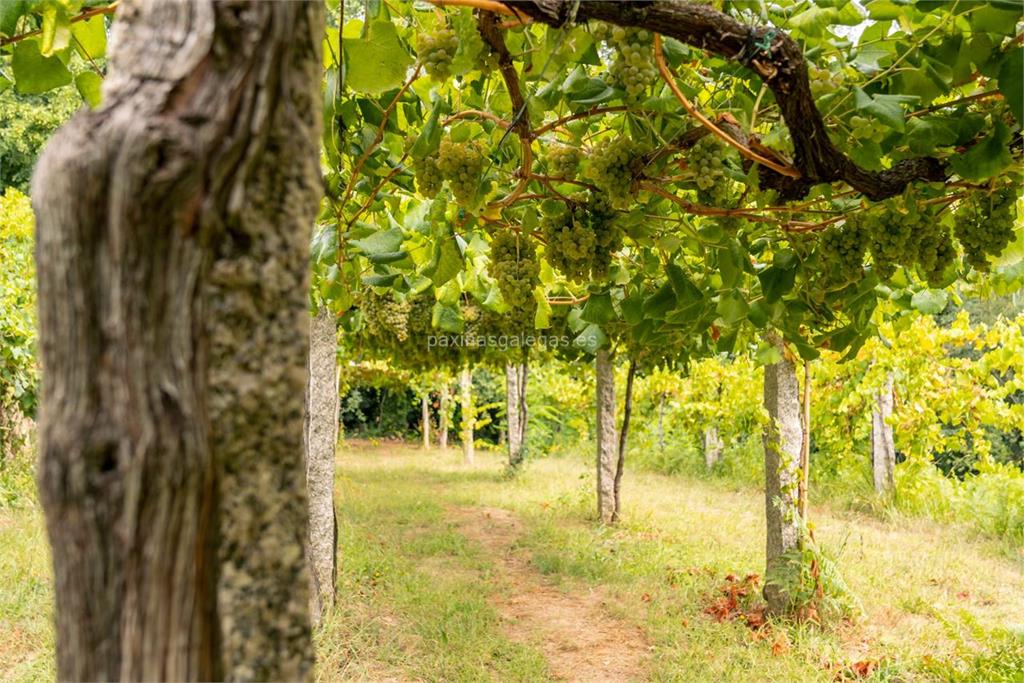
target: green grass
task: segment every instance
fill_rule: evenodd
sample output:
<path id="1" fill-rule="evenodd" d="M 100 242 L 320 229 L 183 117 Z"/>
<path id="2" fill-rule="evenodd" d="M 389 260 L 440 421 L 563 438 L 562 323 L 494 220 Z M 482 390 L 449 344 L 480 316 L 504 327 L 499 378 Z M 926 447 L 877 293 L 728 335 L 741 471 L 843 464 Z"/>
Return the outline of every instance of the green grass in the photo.
<path id="1" fill-rule="evenodd" d="M 536 459 L 515 479 L 503 478 L 501 457 L 482 452 L 475 467 L 464 466 L 456 449 L 445 454 L 397 445 L 352 444 L 339 455 L 339 603 L 316 635 L 319 681 L 546 681 L 545 657 L 532 645 L 510 641 L 502 624 L 498 597 L 516 591 L 493 557 L 461 535 L 445 513 L 452 506 L 498 507 L 513 511 L 523 524 L 518 546 L 528 552 L 537 575 L 570 593 L 601 586 L 609 615 L 642 628 L 652 648 L 645 678 L 657 681 L 833 681 L 838 669 L 869 661 L 874 681 L 1024 682 L 1024 553 L 963 529 L 896 515 L 883 519 L 850 510 L 812 506 L 811 516 L 818 543 L 839 556 L 841 574 L 864 610 L 860 617 L 823 626 L 774 623 L 764 635 L 735 622 L 719 623 L 702 611 L 726 575 L 763 572 L 763 499 L 759 491 L 719 482 L 628 471 L 623 484 L 624 521 L 615 529 L 595 525 L 590 457 Z M 5 680 L 43 680 L 53 678 L 49 569 L 41 516 L 33 509 L 0 511 L 0 675 Z"/>
<path id="2" fill-rule="evenodd" d="M 52 606 L 52 585 L 48 547 L 41 512 L 30 507 L 13 510 L 0 510 L 0 680 L 30 683 L 55 679 L 54 638 L 51 624 Z"/>

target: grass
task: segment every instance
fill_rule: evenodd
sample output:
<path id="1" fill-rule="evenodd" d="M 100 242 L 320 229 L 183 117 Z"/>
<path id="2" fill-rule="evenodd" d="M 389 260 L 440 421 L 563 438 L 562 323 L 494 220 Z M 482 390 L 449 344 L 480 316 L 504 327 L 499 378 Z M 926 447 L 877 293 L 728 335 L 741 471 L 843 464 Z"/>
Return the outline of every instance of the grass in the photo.
<path id="1" fill-rule="evenodd" d="M 872 681 L 1024 681 L 1024 551 L 1008 554 L 1003 544 L 932 522 L 895 516 L 883 519 L 852 511 L 812 506 L 811 516 L 819 543 L 838 555 L 842 575 L 864 610 L 860 617 L 828 625 L 775 624 L 756 632 L 735 621 L 718 622 L 703 611 L 728 573 L 740 576 L 763 571 L 763 498 L 757 490 L 710 481 L 627 471 L 623 492 L 624 520 L 616 529 L 602 528 L 593 522 L 593 477 L 588 457 L 538 459 L 512 480 L 503 477 L 501 457 L 479 452 L 476 466 L 464 466 L 456 450 L 443 453 L 399 445 L 376 446 L 352 443 L 339 454 L 339 603 L 316 635 L 319 681 L 546 681 L 548 664 L 536 644 L 512 642 L 503 628 L 500 599 L 517 589 L 497 568 L 501 562 L 464 537 L 445 515 L 451 506 L 485 506 L 512 510 L 523 524 L 518 545 L 530 554 L 532 569 L 565 592 L 603 590 L 608 614 L 642 629 L 651 647 L 647 679 L 657 681 L 831 681 L 868 672 Z M 53 678 L 48 561 L 40 514 L 29 509 L 0 512 L 0 674 L 4 680 L 37 680 Z"/>

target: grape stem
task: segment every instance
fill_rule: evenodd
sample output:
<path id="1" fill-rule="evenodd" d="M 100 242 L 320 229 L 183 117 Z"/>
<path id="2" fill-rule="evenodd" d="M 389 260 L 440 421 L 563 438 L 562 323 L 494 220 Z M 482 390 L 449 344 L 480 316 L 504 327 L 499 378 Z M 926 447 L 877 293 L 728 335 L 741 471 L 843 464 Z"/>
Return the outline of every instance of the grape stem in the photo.
<path id="1" fill-rule="evenodd" d="M 508 92 L 514 115 L 506 131 L 516 131 L 521 143 L 521 169 L 519 173 L 520 179 L 517 186 L 507 195 L 493 204 L 497 207 L 507 206 L 526 190 L 529 183 L 533 160 L 531 141 L 533 136 L 529 118 L 529 114 L 512 57 L 505 43 L 494 14 L 487 12 L 481 12 L 478 19 L 478 31 L 497 56 L 500 71 Z"/>
<path id="2" fill-rule="evenodd" d="M 443 120 L 442 125 L 447 126 L 458 120 L 465 119 L 481 119 L 490 120 L 504 129 L 508 129 L 511 124 L 504 119 L 490 112 L 471 109 L 458 112 L 450 116 Z"/>
<path id="3" fill-rule="evenodd" d="M 87 20 L 95 16 L 110 14 L 114 13 L 119 5 L 120 0 L 116 0 L 108 5 L 99 7 L 92 7 L 84 10 L 69 19 L 67 23 L 74 23 Z M 41 29 L 31 31 L 16 35 L 0 40 L 0 48 L 40 35 L 42 33 Z"/>

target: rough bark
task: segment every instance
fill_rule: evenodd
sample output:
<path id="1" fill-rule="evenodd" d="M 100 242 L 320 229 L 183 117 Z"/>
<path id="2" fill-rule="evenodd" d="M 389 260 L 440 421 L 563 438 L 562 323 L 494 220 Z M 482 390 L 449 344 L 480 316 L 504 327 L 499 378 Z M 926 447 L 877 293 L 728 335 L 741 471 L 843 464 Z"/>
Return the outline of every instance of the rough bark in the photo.
<path id="1" fill-rule="evenodd" d="M 439 415 L 438 419 L 439 425 L 438 443 L 441 450 L 446 452 L 448 445 L 449 423 L 449 399 L 450 391 L 447 379 L 441 387 L 439 403 Z"/>
<path id="2" fill-rule="evenodd" d="M 305 680 L 312 665 L 309 613 L 309 580 L 302 546 L 307 533 L 302 441 L 307 338 L 308 244 L 320 192 L 318 153 L 323 9 L 319 3 L 163 2 L 123 2 L 114 26 L 102 108 L 81 111 L 54 136 L 39 162 L 32 190 L 37 218 L 40 353 L 42 362 L 39 487 L 53 553 L 58 678 L 65 680 Z"/>
<path id="3" fill-rule="evenodd" d="M 337 570 L 337 524 L 333 498 L 336 448 L 339 431 L 339 404 L 337 362 L 337 334 L 335 318 L 329 310 L 325 308 L 318 311 L 311 321 L 310 332 L 309 368 L 307 385 L 306 468 L 309 503 L 309 532 L 308 559 L 312 581 L 311 612 L 314 625 L 318 625 L 324 612 L 332 607 L 335 601 Z"/>
<path id="4" fill-rule="evenodd" d="M 789 570 L 784 554 L 798 547 L 800 534 L 797 511 L 802 435 L 799 388 L 794 363 L 785 354 L 780 362 L 764 367 L 764 403 L 769 419 L 764 432 L 766 520 L 766 581 L 764 593 L 770 612 L 781 613 L 787 609 L 789 600 L 787 587 L 790 581 Z"/>
<path id="5" fill-rule="evenodd" d="M 526 394 L 528 375 L 528 366 L 526 362 L 520 363 L 506 363 L 506 407 L 508 434 L 508 456 L 510 469 L 517 469 L 523 462 L 525 455 L 525 441 L 528 417 Z"/>
<path id="6" fill-rule="evenodd" d="M 664 413 L 665 410 L 666 396 L 665 392 L 662 392 L 659 397 L 658 411 L 657 434 L 659 448 L 662 453 L 665 449 Z"/>
<path id="7" fill-rule="evenodd" d="M 893 375 L 889 373 L 884 384 L 875 395 L 875 404 L 872 411 L 871 451 L 874 488 L 877 494 L 882 495 L 891 492 L 894 486 L 895 449 L 892 426 L 887 422 L 892 415 L 894 406 L 893 395 Z"/>
<path id="8" fill-rule="evenodd" d="M 703 431 L 703 450 L 706 468 L 708 471 L 712 470 L 715 464 L 719 461 L 724 445 L 716 425 L 707 425 Z"/>
<path id="9" fill-rule="evenodd" d="M 475 407 L 473 402 L 472 385 L 472 375 L 470 366 L 468 362 L 463 365 L 460 375 L 461 404 L 461 436 L 464 459 L 467 464 L 473 464 L 475 460 L 474 433 L 475 427 Z"/>
<path id="10" fill-rule="evenodd" d="M 595 363 L 596 381 L 597 483 L 597 506 L 598 518 L 602 523 L 611 524 L 615 518 L 615 499 L 614 482 L 617 462 L 616 433 L 615 419 L 616 410 L 613 361 L 609 351 L 602 349 L 597 351 Z"/>
<path id="11" fill-rule="evenodd" d="M 842 153 L 829 138 L 828 130 L 811 94 L 806 61 L 799 45 L 784 32 L 775 27 L 744 24 L 706 4 L 694 2 L 629 2 L 595 1 L 576 3 L 571 0 L 506 0 L 505 4 L 551 26 L 559 27 L 573 19 L 578 22 L 594 19 L 619 25 L 645 28 L 734 61 L 753 70 L 774 94 L 793 143 L 795 167 L 802 173 L 801 178 L 791 178 L 761 167 L 761 187 L 777 189 L 782 198 L 788 200 L 802 198 L 814 184 L 843 180 L 873 201 L 899 194 L 912 180 L 943 181 L 947 176 L 944 163 L 937 158 L 924 157 L 901 160 L 887 170 L 876 172 L 864 170 Z"/>
<path id="12" fill-rule="evenodd" d="M 622 423 L 619 435 L 617 459 L 614 480 L 614 499 L 613 522 L 617 522 L 620 518 L 621 508 L 620 494 L 622 477 L 624 472 L 624 467 L 633 400 L 633 389 L 636 370 L 636 361 L 631 359 L 628 369 L 624 400 L 624 409 Z"/>
<path id="13" fill-rule="evenodd" d="M 427 451 L 430 447 L 430 418 L 429 395 L 425 394 L 421 398 L 421 431 L 423 448 Z"/>

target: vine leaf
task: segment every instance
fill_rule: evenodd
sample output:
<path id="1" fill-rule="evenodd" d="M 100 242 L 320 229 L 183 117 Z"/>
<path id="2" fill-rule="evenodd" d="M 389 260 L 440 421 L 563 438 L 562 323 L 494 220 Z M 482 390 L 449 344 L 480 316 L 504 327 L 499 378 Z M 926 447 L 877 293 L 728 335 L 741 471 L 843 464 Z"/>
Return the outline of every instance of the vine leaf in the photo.
<path id="1" fill-rule="evenodd" d="M 939 290 L 925 289 L 914 294 L 911 300 L 911 305 L 920 312 L 927 315 L 934 315 L 939 313 L 945 308 L 948 298 L 946 292 Z"/>
<path id="2" fill-rule="evenodd" d="M 1024 123 L 1024 80 L 1021 76 L 1024 72 L 1024 47 L 1018 47 L 1008 53 L 1000 67 L 998 74 L 998 86 L 1012 114 L 1018 123 Z"/>
<path id="3" fill-rule="evenodd" d="M 950 165 L 964 180 L 979 180 L 986 179 L 995 175 L 1013 163 L 1013 159 L 1007 147 L 1010 137 L 1010 132 L 1007 126 L 1001 121 L 997 121 L 994 130 L 981 141 L 964 154 L 951 158 Z"/>
<path id="4" fill-rule="evenodd" d="M 399 40 L 394 24 L 386 20 L 379 20 L 371 23 L 366 37 L 354 40 L 342 39 L 345 56 L 347 85 L 355 92 L 372 95 L 377 95 L 402 85 L 408 68 L 414 62 Z"/>
<path id="5" fill-rule="evenodd" d="M 14 49 L 11 62 L 17 91 L 22 94 L 40 94 L 54 88 L 69 84 L 72 80 L 72 74 L 57 56 L 46 57 L 41 54 L 39 40 L 26 40 L 17 44 Z"/>

